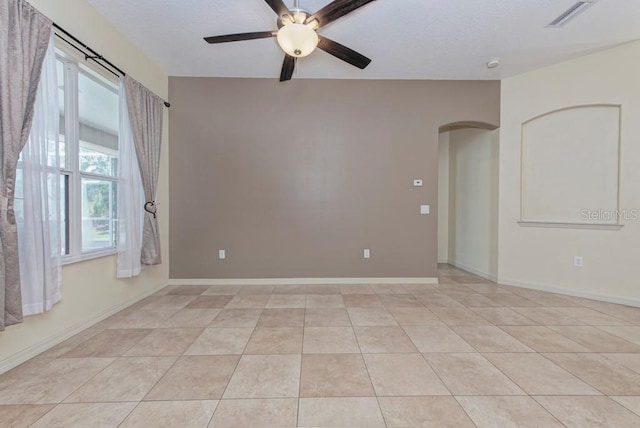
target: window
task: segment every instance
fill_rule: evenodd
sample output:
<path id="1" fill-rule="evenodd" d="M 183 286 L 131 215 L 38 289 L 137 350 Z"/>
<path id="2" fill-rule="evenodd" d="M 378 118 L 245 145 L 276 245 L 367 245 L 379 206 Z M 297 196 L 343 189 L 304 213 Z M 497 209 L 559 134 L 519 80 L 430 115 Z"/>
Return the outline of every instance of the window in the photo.
<path id="1" fill-rule="evenodd" d="M 66 263 L 87 258 L 114 253 L 116 249 L 117 229 L 117 196 L 119 105 L 117 86 L 113 83 L 68 57 L 59 54 L 57 63 L 60 107 L 60 133 L 61 187 L 63 191 L 62 211 L 63 259 Z"/>

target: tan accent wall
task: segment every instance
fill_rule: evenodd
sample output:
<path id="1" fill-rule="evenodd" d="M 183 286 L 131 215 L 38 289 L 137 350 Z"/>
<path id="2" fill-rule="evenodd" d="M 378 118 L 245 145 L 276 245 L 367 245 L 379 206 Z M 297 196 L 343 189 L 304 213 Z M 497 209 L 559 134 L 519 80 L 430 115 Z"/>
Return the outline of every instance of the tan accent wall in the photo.
<path id="1" fill-rule="evenodd" d="M 171 78 L 169 88 L 172 107 L 170 111 L 170 204 L 171 278 L 436 277 L 437 264 L 437 198 L 439 126 L 460 122 L 481 122 L 498 127 L 500 111 L 500 83 L 492 81 L 394 81 L 296 80 L 282 84 L 275 79 Z M 420 204 L 431 204 L 431 215 L 419 215 Z M 413 178 L 424 180 L 424 187 L 412 187 Z M 218 260 L 218 249 L 226 249 L 227 259 Z M 363 259 L 363 248 L 371 249 L 371 259 Z"/>

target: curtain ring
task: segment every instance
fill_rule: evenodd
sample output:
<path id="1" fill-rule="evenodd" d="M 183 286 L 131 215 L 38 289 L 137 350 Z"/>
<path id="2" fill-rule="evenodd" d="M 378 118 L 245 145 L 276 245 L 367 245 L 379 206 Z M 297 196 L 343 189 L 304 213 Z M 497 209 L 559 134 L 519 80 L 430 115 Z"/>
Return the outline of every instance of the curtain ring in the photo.
<path id="1" fill-rule="evenodd" d="M 144 210 L 148 213 L 152 214 L 154 219 L 156 219 L 156 213 L 157 209 L 155 205 L 155 201 L 149 201 L 151 202 L 146 202 L 144 205 Z M 149 207 L 149 206 L 153 207 L 151 210 Z"/>

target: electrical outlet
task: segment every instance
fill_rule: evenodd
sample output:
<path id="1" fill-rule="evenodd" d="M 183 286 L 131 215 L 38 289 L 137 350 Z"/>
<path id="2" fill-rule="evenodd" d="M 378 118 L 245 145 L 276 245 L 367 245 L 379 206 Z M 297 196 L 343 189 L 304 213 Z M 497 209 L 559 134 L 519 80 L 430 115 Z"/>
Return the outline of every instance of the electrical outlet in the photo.
<path id="1" fill-rule="evenodd" d="M 421 205 L 420 208 L 420 213 L 424 215 L 426 214 L 430 214 L 430 205 Z"/>
<path id="2" fill-rule="evenodd" d="M 363 257 L 366 259 L 369 259 L 370 257 L 370 250 L 368 249 L 364 249 L 363 253 Z"/>
<path id="3" fill-rule="evenodd" d="M 575 256 L 574 259 L 574 266 L 577 267 L 583 267 L 583 257 L 579 256 Z"/>
<path id="4" fill-rule="evenodd" d="M 219 250 L 219 259 L 221 259 L 221 260 L 226 258 L 226 250 L 222 249 L 223 250 Z"/>

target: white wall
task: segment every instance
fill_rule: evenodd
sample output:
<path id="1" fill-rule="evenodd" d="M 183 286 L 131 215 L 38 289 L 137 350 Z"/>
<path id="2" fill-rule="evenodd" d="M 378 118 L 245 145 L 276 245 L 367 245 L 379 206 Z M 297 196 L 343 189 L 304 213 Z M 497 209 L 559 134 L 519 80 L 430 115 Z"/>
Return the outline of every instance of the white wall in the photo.
<path id="1" fill-rule="evenodd" d="M 461 129 L 451 131 L 449 138 L 449 224 L 448 259 L 451 264 L 486 278 L 497 279 L 498 248 L 498 165 L 499 131 L 489 131 L 481 129 Z"/>
<path id="2" fill-rule="evenodd" d="M 499 278 L 502 283 L 558 290 L 566 293 L 640 305 L 640 221 L 631 219 L 621 221 L 624 225 L 621 230 L 531 228 L 519 226 L 521 186 L 521 127 L 523 122 L 547 112 L 577 105 L 600 104 L 621 104 L 620 209 L 640 209 L 640 42 L 635 42 L 510 78 L 502 81 L 500 144 L 500 181 Z M 583 256 L 584 268 L 573 267 L 573 256 Z"/>
<path id="3" fill-rule="evenodd" d="M 441 132 L 439 135 L 439 145 L 438 156 L 439 156 L 438 185 L 438 263 L 448 263 L 449 259 L 449 250 L 448 246 L 449 234 L 449 142 L 450 132 Z"/>
<path id="4" fill-rule="evenodd" d="M 608 221 L 584 218 L 584 209 L 588 207 L 614 211 L 618 208 L 619 178 L 620 106 L 604 105 L 590 105 L 567 108 L 538 116 L 522 126 L 522 150 L 521 220 L 529 222 L 571 223 L 575 224 L 618 223 L 613 218 Z"/>
<path id="5" fill-rule="evenodd" d="M 79 328 L 97 320 L 114 310 L 152 292 L 168 282 L 168 157 L 168 116 L 165 111 L 163 137 L 163 156 L 161 162 L 158 197 L 164 264 L 146 269 L 139 277 L 131 280 L 115 280 L 115 255 L 65 266 L 63 270 L 63 300 L 48 313 L 25 318 L 24 323 L 9 327 L 0 334 L 0 373 L 30 357 L 44 347 L 52 345 Z M 37 8 L 51 19 L 110 60 L 159 95 L 166 98 L 168 94 L 168 79 L 165 73 L 153 63 L 139 50 L 119 33 L 84 0 L 28 0 Z"/>

